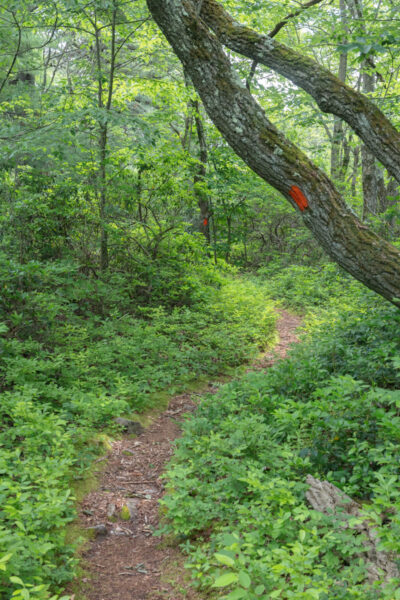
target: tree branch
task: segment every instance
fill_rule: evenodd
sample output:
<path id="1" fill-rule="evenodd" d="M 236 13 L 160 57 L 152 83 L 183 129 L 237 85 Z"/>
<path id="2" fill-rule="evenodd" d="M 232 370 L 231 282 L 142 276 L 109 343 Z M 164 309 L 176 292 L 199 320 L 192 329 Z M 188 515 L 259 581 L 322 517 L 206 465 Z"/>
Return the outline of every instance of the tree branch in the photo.
<path id="1" fill-rule="evenodd" d="M 258 64 L 258 63 L 255 59 L 252 63 L 250 72 L 246 80 L 246 87 L 250 93 L 251 88 L 251 84 L 252 80 L 254 77 Z"/>
<path id="2" fill-rule="evenodd" d="M 275 37 L 280 30 L 292 19 L 300 15 L 305 10 L 322 2 L 324 0 L 310 0 L 310 1 L 302 5 L 300 9 L 293 13 L 288 14 L 283 20 L 276 25 L 272 31 L 268 34 L 270 38 Z"/>
<path id="3" fill-rule="evenodd" d="M 270 68 L 293 82 L 311 95 L 322 111 L 336 115 L 349 124 L 369 149 L 400 183 L 400 134 L 380 110 L 369 99 L 343 83 L 334 75 L 307 56 L 299 53 L 269 37 L 236 22 L 216 0 L 203 0 L 202 19 L 215 34 L 220 42 L 232 50 Z"/>
<path id="4" fill-rule="evenodd" d="M 0 86 L 0 95 L 2 91 L 12 72 L 20 52 L 22 37 L 22 30 L 15 16 L 14 12 L 12 12 L 13 19 L 18 31 L 17 47 L 13 57 L 12 61 L 4 79 L 3 80 Z"/>

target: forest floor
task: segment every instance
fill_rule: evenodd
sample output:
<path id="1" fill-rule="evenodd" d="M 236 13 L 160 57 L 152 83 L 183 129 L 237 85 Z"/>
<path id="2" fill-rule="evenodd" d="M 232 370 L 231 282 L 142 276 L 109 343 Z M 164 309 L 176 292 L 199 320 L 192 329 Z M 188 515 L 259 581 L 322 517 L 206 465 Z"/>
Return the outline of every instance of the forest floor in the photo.
<path id="1" fill-rule="evenodd" d="M 113 442 L 107 457 L 107 465 L 101 476 L 98 488 L 87 495 L 81 503 L 79 509 L 80 527 L 84 529 L 93 527 L 96 537 L 88 543 L 82 554 L 84 574 L 80 582 L 75 583 L 73 599 L 78 600 L 183 600 L 195 600 L 196 592 L 185 583 L 185 575 L 182 567 L 183 557 L 178 549 L 152 534 L 159 525 L 160 510 L 159 501 L 163 494 L 163 472 L 174 451 L 174 440 L 180 436 L 179 422 L 185 413 L 195 410 L 200 393 L 187 393 L 173 397 L 165 411 L 158 415 L 147 429 L 138 437 L 126 436 Z M 280 309 L 277 330 L 279 340 L 273 349 L 258 357 L 247 370 L 251 371 L 266 369 L 276 361 L 284 358 L 290 345 L 297 341 L 296 330 L 301 323 L 301 318 Z M 211 393 L 218 389 L 215 383 L 209 383 L 206 392 Z M 121 512 L 128 509 L 130 514 L 124 515 L 127 519 L 121 518 Z"/>

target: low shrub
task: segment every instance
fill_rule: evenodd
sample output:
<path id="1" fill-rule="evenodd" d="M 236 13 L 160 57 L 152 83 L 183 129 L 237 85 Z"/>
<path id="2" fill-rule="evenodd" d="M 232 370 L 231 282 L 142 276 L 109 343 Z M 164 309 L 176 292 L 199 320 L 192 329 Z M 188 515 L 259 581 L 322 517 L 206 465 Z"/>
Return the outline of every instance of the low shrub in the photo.
<path id="1" fill-rule="evenodd" d="M 111 426 L 113 417 L 142 411 L 154 406 L 157 391 L 173 390 L 206 375 L 215 376 L 246 361 L 273 339 L 276 316 L 272 303 L 257 285 L 227 277 L 226 273 L 207 267 L 195 301 L 192 293 L 189 306 L 157 306 L 133 304 L 129 296 L 129 286 L 114 288 L 116 274 L 102 281 L 90 280 L 69 263 L 19 265 L 3 257 L 0 261 L 0 278 L 5 290 L 0 302 L 0 388 L 2 393 L 0 411 L 0 598 L 48 600 L 51 590 L 56 593 L 72 578 L 76 564 L 74 549 L 64 538 L 65 526 L 75 518 L 74 499 L 71 489 L 74 479 L 81 477 L 97 455 L 99 448 L 93 441 L 94 432 Z"/>
<path id="2" fill-rule="evenodd" d="M 355 598 L 389 600 L 400 598 L 400 581 L 366 583 L 366 561 L 362 557 L 362 537 L 352 528 L 343 529 L 335 518 L 312 510 L 305 499 L 307 473 L 332 483 L 362 503 L 364 518 L 376 529 L 383 549 L 400 557 L 400 365 L 399 311 L 366 292 L 358 292 L 357 303 L 353 302 L 355 291 L 351 288 L 339 306 L 331 295 L 326 301 L 329 309 L 313 310 L 308 320 L 308 333 L 302 343 L 293 349 L 289 357 L 264 373 L 254 373 L 221 387 L 217 394 L 206 397 L 195 414 L 188 419 L 167 475 L 167 493 L 162 502 L 167 517 L 161 531 L 175 534 L 189 556 L 187 565 L 200 589 L 230 600 L 262 598 L 344 600 Z"/>
<path id="3" fill-rule="evenodd" d="M 278 263 L 273 263 L 269 266 L 260 268 L 257 273 L 258 279 L 265 283 L 271 296 L 290 308 L 302 311 L 309 311 L 314 307 L 320 307 L 324 306 L 328 309 L 334 309 L 343 302 L 349 302 L 353 299 L 363 297 L 364 293 L 363 286 L 334 263 L 322 263 L 318 266 L 311 266 L 293 265 L 288 268 L 282 269 Z"/>

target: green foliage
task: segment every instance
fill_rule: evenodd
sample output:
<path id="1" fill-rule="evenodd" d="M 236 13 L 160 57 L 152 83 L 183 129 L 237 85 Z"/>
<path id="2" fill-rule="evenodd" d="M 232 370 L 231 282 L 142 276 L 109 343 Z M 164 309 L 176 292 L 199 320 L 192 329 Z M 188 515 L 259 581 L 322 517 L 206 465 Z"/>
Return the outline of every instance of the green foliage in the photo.
<path id="1" fill-rule="evenodd" d="M 130 274 L 112 273 L 102 279 L 89 278 L 72 262 L 58 261 L 50 263 L 31 261 L 22 265 L 0 254 L 0 282 L 4 292 L 0 300 L 0 377 L 2 396 L 0 407 L 0 558 L 0 596 L 25 599 L 47 600 L 51 591 L 58 591 L 72 577 L 76 563 L 73 546 L 65 541 L 65 527 L 76 517 L 71 484 L 84 473 L 100 450 L 93 436 L 100 428 L 112 427 L 112 417 L 145 410 L 157 404 L 157 391 L 174 390 L 204 375 L 217 375 L 246 361 L 273 339 L 276 316 L 271 303 L 257 284 L 233 279 L 227 269 L 211 267 L 195 240 L 185 250 L 188 259 L 179 270 L 176 257 L 183 254 L 182 239 L 178 237 L 177 250 L 158 262 L 158 287 L 150 305 L 140 305 L 131 298 L 136 291 Z M 170 289 L 166 294 L 164 306 L 156 305 L 169 281 Z"/>
<path id="2" fill-rule="evenodd" d="M 145 2 L 60 0 L 56 2 L 14 0 L 0 8 L 0 134 L 0 552 L 0 597 L 45 600 L 71 577 L 76 563 L 62 532 L 74 516 L 71 483 L 85 472 L 99 450 L 92 438 L 97 430 L 109 427 L 112 417 L 154 407 L 159 392 L 176 389 L 205 376 L 213 377 L 250 359 L 273 338 L 274 312 L 265 291 L 295 309 L 309 312 L 306 322 L 315 335 L 266 376 L 249 376 L 204 405 L 178 452 L 175 491 L 166 501 L 177 532 L 183 537 L 218 526 L 208 545 L 194 554 L 193 569 L 199 579 L 219 590 L 234 586 L 229 598 L 277 597 L 277 592 L 298 598 L 357 596 L 362 566 L 342 571 L 348 589 L 337 588 L 335 570 L 346 563 L 358 541 L 318 520 L 304 504 L 304 475 L 307 469 L 329 478 L 356 496 L 370 498 L 369 518 L 378 524 L 383 545 L 396 552 L 400 535 L 397 508 L 398 412 L 399 364 L 398 313 L 381 304 L 333 266 L 305 268 L 320 263 L 322 253 L 303 225 L 301 215 L 245 166 L 208 120 L 184 76 L 178 61 L 148 15 Z M 298 12 L 279 33 L 280 39 L 295 49 L 301 43 L 322 63 L 337 73 L 339 53 L 348 52 L 347 84 L 358 86 L 368 58 L 377 74 L 374 98 L 397 123 L 398 32 L 396 3 L 364 1 L 358 18 L 341 18 L 337 1 Z M 331 116 L 318 114 L 306 93 L 272 76 L 268 87 L 256 74 L 251 83 L 252 93 L 291 140 L 312 154 L 317 166 L 329 170 L 333 125 Z M 340 188 L 361 215 L 362 182 L 358 143 L 344 126 L 339 144 L 342 163 Z M 224 5 L 242 22 L 266 32 L 293 11 L 287 4 L 225 0 Z M 399 233 L 398 188 L 382 173 L 380 205 L 370 224 L 390 240 Z M 237 279 L 235 270 L 223 261 L 244 267 L 265 265 L 254 283 Z M 210 245 L 199 232 L 199 196 L 209 205 Z M 235 66 L 242 81 L 248 80 L 249 60 L 236 57 Z M 196 118 L 203 124 L 206 149 L 196 137 Z M 392 515 L 386 523 L 378 522 L 382 512 Z M 108 250 L 105 269 L 102 241 Z M 287 264 L 299 265 L 277 274 Z M 206 171 L 199 182 L 199 165 Z"/>
<path id="3" fill-rule="evenodd" d="M 292 265 L 288 268 L 283 269 L 279 261 L 267 267 L 260 268 L 257 273 L 261 280 L 267 283 L 269 292 L 273 298 L 279 299 L 283 304 L 296 310 L 309 310 L 313 307 L 326 307 L 326 311 L 336 311 L 338 303 L 350 305 L 353 299 L 360 300 L 360 291 L 363 286 L 333 263 L 323 263 L 317 266 Z"/>
<path id="4" fill-rule="evenodd" d="M 400 488 L 399 484 L 400 430 L 399 311 L 375 299 L 371 294 L 350 289 L 345 295 L 336 274 L 327 301 L 328 310 L 316 312 L 312 304 L 313 319 L 308 321 L 309 332 L 302 344 L 294 348 L 289 357 L 264 373 L 254 373 L 221 387 L 217 394 L 205 398 L 195 415 L 188 419 L 167 475 L 167 494 L 162 502 L 167 518 L 163 530 L 175 534 L 189 554 L 187 565 L 200 588 L 222 590 L 222 598 L 252 600 L 259 598 L 339 600 L 354 598 L 392 600 L 400 596 L 399 581 L 371 585 L 366 582 L 365 556 L 362 552 L 362 540 L 354 528 L 343 528 L 341 520 L 312 510 L 305 500 L 306 474 L 329 481 L 362 502 L 364 517 L 377 529 L 382 549 L 400 555 Z M 298 272 L 280 275 L 276 287 Z M 311 270 L 309 289 L 316 281 L 316 274 Z M 331 267 L 321 280 L 332 278 Z M 340 296 L 342 304 L 333 309 Z"/>

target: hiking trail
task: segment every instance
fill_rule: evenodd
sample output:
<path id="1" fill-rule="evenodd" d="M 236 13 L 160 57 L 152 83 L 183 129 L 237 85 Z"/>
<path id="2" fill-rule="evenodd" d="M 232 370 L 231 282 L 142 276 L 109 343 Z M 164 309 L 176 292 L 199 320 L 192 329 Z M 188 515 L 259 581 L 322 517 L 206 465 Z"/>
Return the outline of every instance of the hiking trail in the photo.
<path id="1" fill-rule="evenodd" d="M 87 495 L 79 506 L 79 521 L 82 528 L 95 527 L 96 537 L 89 542 L 82 554 L 84 574 L 80 582 L 75 582 L 75 594 L 71 599 L 82 600 L 78 593 L 88 600 L 193 600 L 198 598 L 197 592 L 185 583 L 182 556 L 178 548 L 169 546 L 151 533 L 159 524 L 159 500 L 163 494 L 163 481 L 161 477 L 174 451 L 174 440 L 180 436 L 179 420 L 186 413 L 195 410 L 199 393 L 185 393 L 172 398 L 166 410 L 157 416 L 150 426 L 134 439 L 127 435 L 113 442 L 107 457 L 107 465 L 100 478 L 100 486 Z M 277 325 L 278 341 L 276 345 L 254 361 L 247 371 L 253 371 L 268 368 L 277 360 L 284 358 L 290 345 L 297 341 L 296 330 L 301 323 L 301 318 L 284 310 L 280 310 Z M 167 579 L 170 574 L 184 585 L 183 594 Z M 217 391 L 218 387 L 213 383 L 209 383 L 207 393 Z M 121 511 L 128 508 L 127 520 L 121 519 Z"/>

